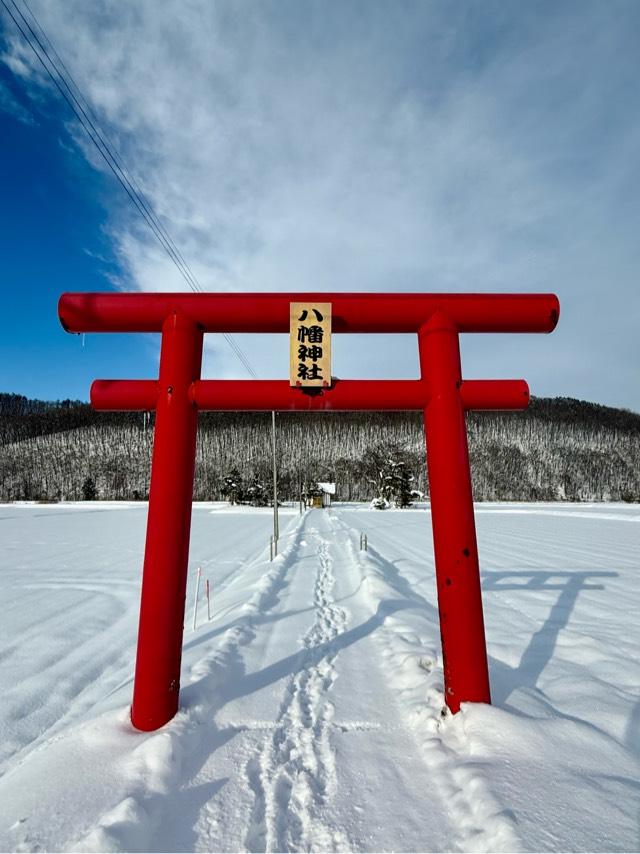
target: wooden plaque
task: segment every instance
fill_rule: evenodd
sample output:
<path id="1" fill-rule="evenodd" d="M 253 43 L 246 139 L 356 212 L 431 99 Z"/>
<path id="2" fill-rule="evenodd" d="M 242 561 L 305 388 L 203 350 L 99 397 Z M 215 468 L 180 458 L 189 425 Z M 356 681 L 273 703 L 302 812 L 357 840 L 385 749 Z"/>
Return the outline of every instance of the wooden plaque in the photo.
<path id="1" fill-rule="evenodd" d="M 301 387 L 331 387 L 331 303 L 308 303 L 296 302 L 290 304 L 290 385 Z"/>

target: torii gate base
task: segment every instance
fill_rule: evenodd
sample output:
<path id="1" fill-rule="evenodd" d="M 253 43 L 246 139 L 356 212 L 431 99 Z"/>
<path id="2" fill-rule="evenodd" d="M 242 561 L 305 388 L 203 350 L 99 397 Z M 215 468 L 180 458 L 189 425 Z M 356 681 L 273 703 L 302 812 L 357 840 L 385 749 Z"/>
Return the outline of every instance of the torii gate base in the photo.
<path id="1" fill-rule="evenodd" d="M 465 409 L 525 409 L 529 400 L 528 386 L 523 380 L 462 381 L 459 347 L 459 332 L 551 332 L 558 322 L 559 304 L 555 295 L 339 294 L 64 294 L 59 301 L 59 317 L 68 332 L 163 332 L 158 381 L 95 381 L 90 392 L 93 407 L 102 410 L 156 410 L 155 428 L 137 654 L 131 720 L 136 729 L 152 731 L 167 723 L 178 710 L 181 659 L 198 410 L 420 410 L 424 415 L 446 702 L 453 713 L 466 701 L 490 703 L 490 694 L 465 417 Z M 200 381 L 203 336 L 204 332 L 289 332 L 289 302 L 331 302 L 334 332 L 415 332 L 418 336 L 421 379 L 413 381 L 333 380 L 332 387 L 312 396 L 289 386 L 288 381 Z"/>

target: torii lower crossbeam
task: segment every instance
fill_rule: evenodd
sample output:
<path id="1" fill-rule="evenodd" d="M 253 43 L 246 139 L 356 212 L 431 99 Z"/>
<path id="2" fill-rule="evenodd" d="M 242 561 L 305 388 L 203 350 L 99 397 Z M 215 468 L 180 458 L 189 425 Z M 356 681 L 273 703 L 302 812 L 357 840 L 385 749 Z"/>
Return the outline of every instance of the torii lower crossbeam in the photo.
<path id="1" fill-rule="evenodd" d="M 136 666 L 131 718 L 135 728 L 154 731 L 172 718 L 178 709 L 181 659 L 198 410 L 416 410 L 424 413 L 437 586 L 443 654 L 445 701 L 454 713 L 464 701 L 490 702 L 490 695 L 465 417 L 466 409 L 526 409 L 530 396 L 524 380 L 462 381 L 458 338 L 460 332 L 552 332 L 559 317 L 559 303 L 554 295 L 319 294 L 66 294 L 60 299 L 59 314 L 64 327 L 71 332 L 162 331 L 159 380 L 98 380 L 91 387 L 92 406 L 104 410 L 156 410 L 156 416 Z M 245 332 L 288 332 L 289 302 L 329 301 L 332 305 L 334 332 L 416 332 L 422 378 L 416 381 L 333 380 L 332 387 L 312 394 L 289 386 L 287 381 L 200 380 L 203 334 L 212 331 Z"/>

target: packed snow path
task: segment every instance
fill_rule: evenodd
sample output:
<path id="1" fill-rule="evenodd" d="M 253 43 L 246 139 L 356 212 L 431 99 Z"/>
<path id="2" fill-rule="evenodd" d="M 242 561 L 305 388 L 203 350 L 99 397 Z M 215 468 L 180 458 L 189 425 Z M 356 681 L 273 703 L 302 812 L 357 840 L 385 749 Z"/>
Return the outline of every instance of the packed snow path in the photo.
<path id="1" fill-rule="evenodd" d="M 639 509 L 621 506 L 479 505 L 478 516 L 494 707 L 468 706 L 455 718 L 442 715 L 442 678 L 428 514 L 423 510 L 380 513 L 350 506 L 298 515 L 283 513 L 279 558 L 267 561 L 268 512 L 227 512 L 209 505 L 195 508 L 191 563 L 212 579 L 214 615 L 209 623 L 203 603 L 196 632 L 187 613 L 181 712 L 159 733 L 135 734 L 128 721 L 144 517 L 144 507 L 3 507 L 2 587 L 9 610 L 4 628 L 2 725 L 4 760 L 0 782 L 0 848 L 22 850 L 571 850 L 634 850 L 640 842 L 637 811 L 640 739 L 638 584 Z M 360 530 L 368 532 L 370 551 L 358 551 Z"/>
<path id="2" fill-rule="evenodd" d="M 382 677 L 370 632 L 382 621 L 358 602 L 357 592 L 362 583 L 353 542 L 355 534 L 334 515 L 317 511 L 310 513 L 290 535 L 279 565 L 260 595 L 260 609 L 230 639 L 223 676 L 212 708 L 215 727 L 228 741 L 202 765 L 198 756 L 194 776 L 182 783 L 183 792 L 227 776 L 236 784 L 224 787 L 204 804 L 196 819 L 198 846 L 207 849 L 230 848 L 256 851 L 373 849 L 416 846 L 415 786 L 431 786 L 426 766 L 415 759 L 416 747 L 409 730 L 399 727 L 391 688 Z M 180 833 L 172 838 L 179 815 L 164 816 L 157 839 L 172 847 L 180 845 Z M 429 828 L 442 843 L 449 829 L 440 808 Z"/>

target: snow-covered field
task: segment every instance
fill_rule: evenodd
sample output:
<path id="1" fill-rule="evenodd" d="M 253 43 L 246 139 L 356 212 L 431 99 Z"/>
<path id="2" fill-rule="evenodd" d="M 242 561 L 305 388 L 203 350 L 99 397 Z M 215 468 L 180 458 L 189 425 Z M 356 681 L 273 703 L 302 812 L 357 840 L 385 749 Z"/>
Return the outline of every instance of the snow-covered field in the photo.
<path id="1" fill-rule="evenodd" d="M 147 735 L 133 731 L 128 721 L 146 505 L 0 506 L 0 584 L 2 607 L 0 654 L 0 850 L 156 851 L 267 850 L 639 850 L 640 842 L 640 508 L 623 505 L 477 505 L 477 518 L 494 706 L 467 705 L 457 717 L 443 716 L 442 678 L 429 513 L 424 509 L 380 512 L 344 505 L 299 516 L 293 508 L 282 511 L 280 557 L 268 563 L 271 512 L 196 504 L 194 511 L 180 714 L 161 731 Z M 201 599 L 199 628 L 190 628 L 196 566 L 211 580 L 214 612 L 210 623 Z M 360 531 L 368 533 L 369 552 L 358 551 Z"/>

